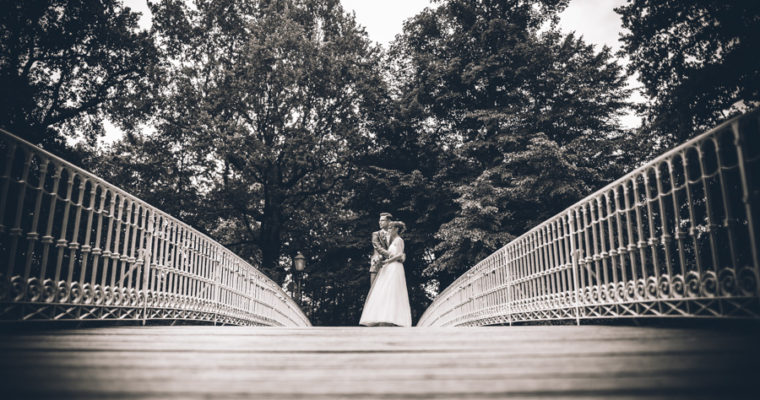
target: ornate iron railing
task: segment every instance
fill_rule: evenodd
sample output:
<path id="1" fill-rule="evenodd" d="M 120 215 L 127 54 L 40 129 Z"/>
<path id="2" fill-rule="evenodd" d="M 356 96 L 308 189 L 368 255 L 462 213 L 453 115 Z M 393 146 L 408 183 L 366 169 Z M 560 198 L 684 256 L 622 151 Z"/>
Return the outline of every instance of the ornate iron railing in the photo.
<path id="1" fill-rule="evenodd" d="M 308 319 L 294 302 L 272 281 L 254 267 L 218 243 L 189 226 L 107 182 L 5 131 L 0 130 L 1 175 L 0 180 L 0 320 L 132 320 L 145 322 L 151 320 L 184 320 L 245 325 L 310 326 Z"/>
<path id="2" fill-rule="evenodd" d="M 573 320 L 630 317 L 706 317 L 756 318 L 760 317 L 760 296 L 758 256 L 758 201 L 760 189 L 760 145 L 759 112 L 754 112 L 733 119 L 671 150 L 593 194 L 519 237 L 480 262 L 440 293 L 420 319 L 418 326 L 473 326 L 547 320 Z"/>

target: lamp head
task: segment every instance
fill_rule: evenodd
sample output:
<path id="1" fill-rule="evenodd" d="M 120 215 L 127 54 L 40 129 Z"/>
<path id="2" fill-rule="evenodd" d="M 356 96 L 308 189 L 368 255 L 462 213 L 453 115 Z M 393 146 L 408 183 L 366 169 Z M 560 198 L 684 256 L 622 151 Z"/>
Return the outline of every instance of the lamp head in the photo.
<path id="1" fill-rule="evenodd" d="M 300 251 L 296 253 L 298 254 L 294 257 L 294 264 L 295 268 L 298 272 L 302 272 L 305 268 L 305 258 Z"/>

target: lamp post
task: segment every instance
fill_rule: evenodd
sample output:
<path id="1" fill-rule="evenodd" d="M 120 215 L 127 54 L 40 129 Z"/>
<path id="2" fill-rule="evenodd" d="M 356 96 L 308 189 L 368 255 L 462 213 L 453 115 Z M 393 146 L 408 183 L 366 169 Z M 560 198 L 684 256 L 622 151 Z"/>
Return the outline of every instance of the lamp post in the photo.
<path id="1" fill-rule="evenodd" d="M 296 271 L 297 277 L 297 300 L 300 307 L 301 305 L 301 299 L 302 295 L 301 290 L 301 285 L 302 273 L 305 268 L 305 258 L 299 250 L 294 258 L 294 266 Z"/>

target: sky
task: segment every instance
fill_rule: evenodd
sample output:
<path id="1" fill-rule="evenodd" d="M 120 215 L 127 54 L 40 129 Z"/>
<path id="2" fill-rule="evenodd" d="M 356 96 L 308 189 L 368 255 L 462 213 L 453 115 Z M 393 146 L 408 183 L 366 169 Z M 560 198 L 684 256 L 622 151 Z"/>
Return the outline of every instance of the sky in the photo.
<path id="1" fill-rule="evenodd" d="M 624 4 L 628 0 L 571 0 L 569 6 L 561 15 L 560 28 L 566 32 L 574 31 L 582 35 L 588 42 L 596 44 L 606 44 L 615 50 L 619 49 L 618 35 L 621 29 L 621 19 L 612 9 Z M 402 29 L 403 22 L 428 6 L 436 6 L 428 0 L 341 0 L 345 10 L 355 12 L 357 19 L 361 25 L 365 26 L 371 39 L 384 45 L 389 44 Z M 143 13 L 140 23 L 145 28 L 150 26 L 150 14 L 146 0 L 125 0 L 125 4 L 134 10 Z"/>
<path id="2" fill-rule="evenodd" d="M 601 45 L 605 44 L 616 50 L 620 48 L 618 40 L 619 34 L 622 28 L 620 16 L 614 12 L 613 8 L 623 5 L 628 0 L 571 0 L 567 9 L 561 14 L 560 27 L 563 31 L 568 32 L 574 31 L 583 36 L 587 42 Z M 394 39 L 395 35 L 401 32 L 403 21 L 415 15 L 426 7 L 436 5 L 427 0 L 340 0 L 346 10 L 355 12 L 358 21 L 365 26 L 371 39 L 386 45 Z"/>
<path id="3" fill-rule="evenodd" d="M 586 42 L 600 46 L 607 45 L 615 52 L 620 48 L 619 35 L 622 29 L 620 16 L 614 12 L 613 8 L 623 5 L 628 0 L 571 0 L 568 7 L 560 16 L 560 29 L 566 33 L 573 32 L 584 37 Z M 428 6 L 436 6 L 428 0 L 341 0 L 346 11 L 355 13 L 357 21 L 365 27 L 370 38 L 386 46 L 402 31 L 403 22 Z M 143 13 L 140 23 L 143 28 L 149 28 L 151 19 L 146 0 L 124 0 L 125 4 L 134 10 Z M 641 119 L 631 114 L 623 117 L 621 121 L 625 128 L 639 127 Z M 109 138 L 119 137 L 118 129 L 107 122 L 106 127 Z M 641 85 L 631 77 L 628 84 L 636 87 Z M 641 101 L 641 97 L 635 94 L 631 100 Z"/>

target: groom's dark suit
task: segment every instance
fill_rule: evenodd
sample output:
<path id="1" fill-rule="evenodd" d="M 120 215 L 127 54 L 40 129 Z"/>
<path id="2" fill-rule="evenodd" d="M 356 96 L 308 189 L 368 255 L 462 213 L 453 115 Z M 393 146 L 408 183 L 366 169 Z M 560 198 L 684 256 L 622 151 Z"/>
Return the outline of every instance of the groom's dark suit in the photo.
<path id="1" fill-rule="evenodd" d="M 370 273 L 373 274 L 377 273 L 381 265 L 382 260 L 389 258 L 389 254 L 387 250 L 389 246 L 388 239 L 388 232 L 384 230 L 380 230 L 372 233 L 372 243 L 374 250 L 371 259 Z"/>

